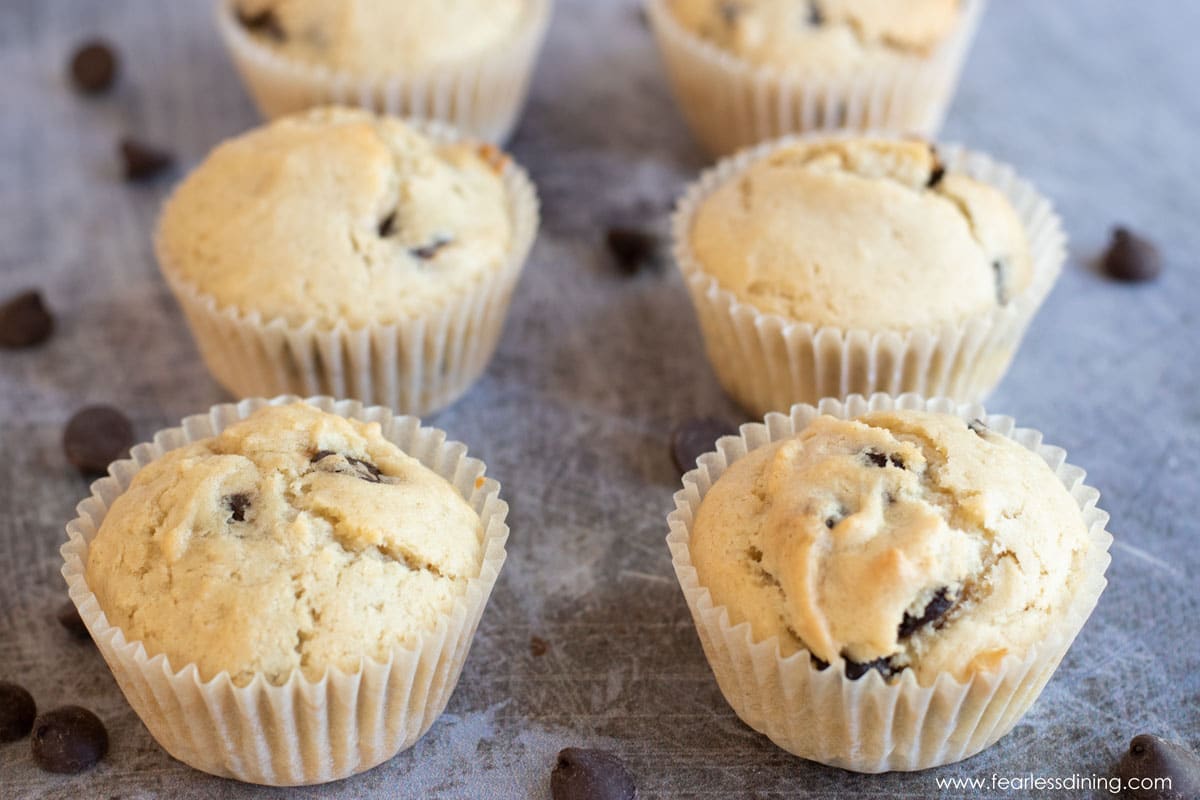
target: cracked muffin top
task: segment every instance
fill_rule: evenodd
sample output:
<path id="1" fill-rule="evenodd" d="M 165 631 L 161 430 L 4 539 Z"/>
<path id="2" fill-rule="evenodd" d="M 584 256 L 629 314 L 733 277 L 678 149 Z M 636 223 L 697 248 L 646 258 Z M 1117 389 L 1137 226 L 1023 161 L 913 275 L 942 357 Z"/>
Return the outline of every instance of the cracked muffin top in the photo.
<path id="1" fill-rule="evenodd" d="M 296 668 L 315 681 L 331 666 L 353 672 L 364 656 L 385 661 L 394 645 L 411 645 L 452 609 L 482 565 L 482 521 L 452 485 L 383 437 L 379 425 L 351 420 L 298 403 L 265 408 L 217 435 L 169 452 L 139 470 L 128 489 L 114 501 L 89 549 L 85 575 L 110 623 L 123 629 L 127 640 L 142 642 L 151 656 L 166 653 L 174 670 L 195 662 L 204 681 L 226 670 L 236 685 L 246 685 L 259 673 L 273 684 L 284 683 Z"/>
<path id="2" fill-rule="evenodd" d="M 359 110 L 329 108 L 284 118 L 221 144 L 182 183 L 165 206 L 159 223 L 158 250 L 164 269 L 214 298 L 218 305 L 260 315 L 263 321 L 281 318 L 296 326 L 315 319 L 321 326 L 388 324 L 445 304 L 450 295 L 467 290 L 507 262 L 513 229 L 503 177 L 505 157 L 489 145 L 436 142 L 397 119 Z"/>
<path id="3" fill-rule="evenodd" d="M 903 329 L 957 322 L 1007 303 L 1031 282 L 1032 264 L 1025 233 L 1013 207 L 1001 192 L 966 175 L 945 171 L 931 145 L 915 140 L 862 139 L 804 140 L 770 152 L 727 180 L 699 202 L 691 222 L 689 241 L 693 258 L 724 288 L 761 311 L 812 324 L 857 329 Z"/>
<path id="4" fill-rule="evenodd" d="M 234 0 L 233 9 L 237 20 L 258 42 L 289 58 L 359 75 L 369 75 L 456 63 L 501 44 L 518 29 L 529 0 Z"/>
<path id="5" fill-rule="evenodd" d="M 728 468 L 706 493 L 695 519 L 689 550 L 700 582 L 710 590 L 714 604 L 727 607 L 731 624 L 750 623 L 755 642 L 777 635 L 783 656 L 807 649 L 818 669 L 834 664 L 853 680 L 873 669 L 888 678 L 910 668 L 921 685 L 930 685 L 943 671 L 965 681 L 974 672 L 992 670 L 1008 653 L 1020 655 L 1046 635 L 1071 605 L 1090 545 L 1077 503 L 1039 455 L 976 421 L 968 424 L 956 416 L 916 411 L 877 411 L 849 421 L 821 415 L 795 436 L 754 450 Z"/>
<path id="6" fill-rule="evenodd" d="M 752 64 L 833 71 L 866 67 L 884 67 L 899 60 L 928 57 L 954 29 L 960 16 L 960 0 L 745 0 L 670 0 L 670 7 L 679 23 L 715 46 Z"/>

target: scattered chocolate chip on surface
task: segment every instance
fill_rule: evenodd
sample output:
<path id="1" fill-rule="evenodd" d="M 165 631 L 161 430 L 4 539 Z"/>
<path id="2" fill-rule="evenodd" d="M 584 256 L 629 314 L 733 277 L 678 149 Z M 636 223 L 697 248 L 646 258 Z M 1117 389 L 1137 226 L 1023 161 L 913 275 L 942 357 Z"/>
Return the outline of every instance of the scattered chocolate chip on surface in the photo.
<path id="1" fill-rule="evenodd" d="M 1104 273 L 1114 279 L 1127 282 L 1145 282 L 1156 278 L 1162 273 L 1162 257 L 1154 243 L 1122 226 L 1118 226 L 1113 229 L 1109 246 L 1103 257 L 1102 266 Z"/>
<path id="2" fill-rule="evenodd" d="M 531 655 L 536 658 L 542 657 L 549 651 L 550 647 L 549 642 L 542 638 L 535 635 L 530 638 L 529 646 Z"/>
<path id="3" fill-rule="evenodd" d="M 697 460 L 704 453 L 715 450 L 716 442 L 720 437 L 737 433 L 736 427 L 725 421 L 716 418 L 707 417 L 690 419 L 676 426 L 671 433 L 670 446 L 673 462 L 681 475 L 694 468 Z"/>
<path id="4" fill-rule="evenodd" d="M 167 171 L 174 163 L 173 154 L 159 148 L 131 138 L 126 137 L 120 140 L 118 147 L 123 166 L 123 175 L 127 181 L 134 182 L 149 180 Z"/>
<path id="5" fill-rule="evenodd" d="M 118 68 L 118 58 L 112 46 L 101 40 L 90 40 L 79 46 L 73 54 L 70 64 L 70 73 L 73 83 L 77 90 L 84 94 L 92 95 L 101 93 L 109 89 L 115 81 Z"/>
<path id="6" fill-rule="evenodd" d="M 89 475 L 101 475 L 105 473 L 109 464 L 125 456 L 134 439 L 133 427 L 129 419 L 120 411 L 110 406 L 99 405 L 82 408 L 69 420 L 63 434 L 63 447 L 68 461 L 83 473 Z"/>
<path id="7" fill-rule="evenodd" d="M 0 681 L 0 743 L 16 741 L 28 735 L 32 728 L 36 717 L 36 704 L 28 691 L 17 684 Z"/>
<path id="8" fill-rule="evenodd" d="M 559 752 L 556 764 L 551 775 L 551 791 L 553 800 L 635 800 L 637 787 L 622 761 L 614 754 L 600 749 L 566 748 Z"/>
<path id="9" fill-rule="evenodd" d="M 50 772 L 69 774 L 82 772 L 94 766 L 107 753 L 109 742 L 105 726 L 95 714 L 79 706 L 66 706 L 41 714 L 34 723 L 31 740 L 33 760 L 43 769 Z"/>
<path id="10" fill-rule="evenodd" d="M 84 641 L 91 641 L 90 633 L 83 621 L 74 602 L 67 600 L 56 612 L 56 618 L 60 625 L 77 640 Z"/>
<path id="11" fill-rule="evenodd" d="M 44 342 L 53 333 L 54 321 L 41 295 L 37 290 L 26 290 L 13 296 L 0 305 L 0 347 L 11 349 L 31 347 Z"/>
<path id="12" fill-rule="evenodd" d="M 1124 786 L 1129 787 L 1132 779 L 1169 779 L 1170 787 L 1146 787 L 1144 780 L 1137 780 L 1139 788 L 1126 788 L 1126 796 L 1137 800 L 1195 800 L 1200 797 L 1200 757 L 1184 746 L 1150 734 L 1140 734 L 1132 739 L 1129 748 L 1120 761 L 1117 772 Z"/>
<path id="13" fill-rule="evenodd" d="M 623 274 L 632 275 L 644 269 L 659 269 L 663 262 L 662 241 L 655 233 L 641 228 L 625 226 L 614 226 L 607 230 L 605 236 L 606 246 L 617 269 Z"/>

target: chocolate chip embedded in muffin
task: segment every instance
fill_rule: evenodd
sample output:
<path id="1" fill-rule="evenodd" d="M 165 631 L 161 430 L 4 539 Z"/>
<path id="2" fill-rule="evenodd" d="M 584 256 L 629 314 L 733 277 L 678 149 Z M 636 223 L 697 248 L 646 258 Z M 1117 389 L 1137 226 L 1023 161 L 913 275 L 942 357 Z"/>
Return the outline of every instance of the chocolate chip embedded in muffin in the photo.
<path id="1" fill-rule="evenodd" d="M 70 418 L 65 428 L 63 436 L 63 448 L 68 461 L 83 473 L 88 475 L 103 474 L 111 463 L 125 456 L 133 442 L 134 434 L 131 422 L 122 412 L 110 406 L 98 405 L 83 408 Z"/>
<path id="2" fill-rule="evenodd" d="M 558 755 L 557 762 L 551 774 L 551 789 L 553 800 L 633 800 L 636 796 L 636 785 L 621 760 L 613 753 L 600 749 L 564 748 Z"/>
<path id="3" fill-rule="evenodd" d="M 91 95 L 103 92 L 110 88 L 114 82 L 117 73 L 118 61 L 115 51 L 108 43 L 101 40 L 91 40 L 78 47 L 71 58 L 70 73 L 74 86 L 82 93 Z"/>
<path id="4" fill-rule="evenodd" d="M 1105 274 L 1118 280 L 1129 282 L 1142 282 L 1152 280 L 1160 275 L 1162 270 L 1162 261 L 1160 253 L 1154 243 L 1122 226 L 1113 229 L 1110 245 L 1103 258 L 1102 264 Z"/>
<path id="5" fill-rule="evenodd" d="M 34 346 L 47 340 L 53 331 L 54 320 L 47 308 L 41 295 L 37 290 L 26 290 L 6 300 L 0 307 L 0 348 L 22 348 Z"/>
<path id="6" fill-rule="evenodd" d="M 276 42 L 284 42 L 287 38 L 287 34 L 274 11 L 269 7 L 255 13 L 248 12 L 238 7 L 236 13 L 237 20 L 244 28 L 252 33 L 260 35 Z"/>
<path id="7" fill-rule="evenodd" d="M 102 722 L 95 714 L 79 706 L 65 706 L 42 714 L 36 720 L 32 729 L 31 746 L 34 761 L 44 770 L 55 773 L 72 774 L 81 772 L 91 768 L 107 754 L 109 744 L 107 732 Z"/>
<path id="8" fill-rule="evenodd" d="M 376 465 L 360 459 L 326 450 L 317 452 L 311 460 L 318 470 L 352 476 L 371 483 L 380 483 L 382 473 Z"/>
<path id="9" fill-rule="evenodd" d="M 853 681 L 862 677 L 872 670 L 878 671 L 884 679 L 892 677 L 902 669 L 893 665 L 890 657 L 883 657 L 869 662 L 859 663 L 846 658 L 844 671 L 846 678 Z"/>
<path id="10" fill-rule="evenodd" d="M 1178 800 L 1200 798 L 1200 757 L 1183 746 L 1149 734 L 1140 734 L 1132 739 L 1128 750 L 1119 763 L 1117 774 L 1127 787 L 1136 782 L 1140 788 L 1127 788 L 1127 795 L 1135 800 Z M 1144 784 L 1145 779 L 1170 782 L 1169 789 L 1165 786 L 1141 788 Z"/>
<path id="11" fill-rule="evenodd" d="M 933 598 L 929 601 L 920 615 L 916 616 L 911 615 L 906 611 L 898 629 L 897 636 L 901 639 L 909 638 L 921 629 L 930 624 L 935 624 L 947 614 L 957 601 L 951 594 L 948 587 L 943 587 L 936 592 Z"/>
<path id="12" fill-rule="evenodd" d="M 0 743 L 16 741 L 27 735 L 33 726 L 36 715 L 36 704 L 28 691 L 17 684 L 0 681 Z"/>
<path id="13" fill-rule="evenodd" d="M 824 15 L 817 0 L 810 0 L 807 20 L 809 25 L 815 27 L 823 25 L 825 21 Z"/>
<path id="14" fill-rule="evenodd" d="M 885 453 L 873 448 L 869 448 L 863 451 L 863 455 L 869 463 L 876 467 L 883 468 L 891 466 L 901 469 L 905 469 L 905 463 L 899 454 Z"/>
<path id="15" fill-rule="evenodd" d="M 251 499 L 249 495 L 245 493 L 237 493 L 225 497 L 225 504 L 230 508 L 230 520 L 236 522 L 244 522 L 246 519 L 246 512 L 251 503 Z"/>
<path id="16" fill-rule="evenodd" d="M 430 260 L 436 257 L 439 251 L 453 243 L 453 240 L 449 237 L 437 237 L 433 241 L 426 245 L 409 250 L 414 257 L 423 260 Z"/>

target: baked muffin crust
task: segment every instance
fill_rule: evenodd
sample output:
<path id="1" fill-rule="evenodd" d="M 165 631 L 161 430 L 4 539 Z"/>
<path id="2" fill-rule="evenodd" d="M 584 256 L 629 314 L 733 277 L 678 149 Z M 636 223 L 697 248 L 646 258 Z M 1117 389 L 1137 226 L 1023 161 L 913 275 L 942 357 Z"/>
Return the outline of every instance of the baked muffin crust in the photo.
<path id="1" fill-rule="evenodd" d="M 876 411 L 850 421 L 821 416 L 796 436 L 753 451 L 729 467 L 704 496 L 693 527 L 690 550 L 699 581 L 710 590 L 714 604 L 726 607 L 732 624 L 750 623 L 755 642 L 776 636 L 783 656 L 807 649 L 817 666 L 845 662 L 846 675 L 853 679 L 874 668 L 888 678 L 910 668 L 921 685 L 930 685 L 943 671 L 961 679 L 996 667 L 1006 655 L 1023 653 L 1050 631 L 1075 594 L 1088 544 L 1087 533 L 1076 503 L 1041 457 L 977 422 L 968 424 L 955 416 L 915 411 Z"/>
<path id="2" fill-rule="evenodd" d="M 259 673 L 274 685 L 285 682 L 296 669 L 315 681 L 330 666 L 353 672 L 363 657 L 386 660 L 393 646 L 412 644 L 453 608 L 482 563 L 481 520 L 451 484 L 385 439 L 377 423 L 365 424 L 297 403 L 264 408 L 216 436 L 169 452 L 144 467 L 112 505 L 87 553 L 86 577 L 110 623 L 122 628 L 128 641 L 142 641 L 150 655 L 166 653 L 174 670 L 195 662 L 204 681 L 227 669 L 235 684 L 246 685 Z"/>

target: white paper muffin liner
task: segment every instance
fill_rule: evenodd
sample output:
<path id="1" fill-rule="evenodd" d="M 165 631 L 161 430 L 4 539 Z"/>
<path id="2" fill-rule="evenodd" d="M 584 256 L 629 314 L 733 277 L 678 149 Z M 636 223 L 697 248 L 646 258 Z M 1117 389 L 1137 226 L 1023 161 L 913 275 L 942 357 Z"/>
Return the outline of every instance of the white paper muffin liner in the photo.
<path id="1" fill-rule="evenodd" d="M 442 712 L 456 684 L 480 618 L 505 559 L 507 504 L 499 498 L 499 483 L 484 476 L 485 464 L 467 456 L 467 448 L 411 417 L 394 416 L 389 409 L 325 397 L 310 398 L 304 402 L 344 417 L 381 424 L 384 437 L 453 484 L 483 520 L 483 558 L 479 576 L 470 580 L 456 607 L 412 647 L 396 647 L 386 663 L 366 657 L 354 673 L 331 667 L 320 680 L 311 681 L 297 670 L 284 685 L 273 686 L 260 674 L 244 687 L 234 685 L 227 671 L 202 682 L 195 664 L 172 665 L 164 654 L 149 655 L 140 641 L 128 641 L 121 629 L 110 624 L 85 578 L 88 549 L 114 499 L 127 489 L 139 469 L 170 450 L 216 434 L 260 408 L 299 400 L 285 396 L 270 400 L 254 399 L 212 407 L 208 413 L 184 418 L 181 427 L 166 429 L 132 450 L 130 458 L 110 465 L 109 476 L 92 483 L 92 495 L 77 506 L 78 517 L 67 525 L 68 541 L 61 549 L 70 596 L 126 698 L 158 743 L 179 761 L 212 774 L 260 784 L 295 785 L 332 781 L 370 769 L 414 744 Z"/>
<path id="2" fill-rule="evenodd" d="M 927 58 L 913 57 L 880 68 L 850 69 L 834 66 L 819 74 L 750 63 L 696 35 L 677 20 L 667 0 L 647 0 L 647 11 L 677 101 L 693 133 L 710 152 L 720 155 L 791 133 L 845 128 L 889 130 L 934 137 L 940 128 L 953 95 L 963 64 L 986 0 L 964 0 L 961 17 L 953 32 Z"/>
<path id="3" fill-rule="evenodd" d="M 1043 444 L 1040 431 L 1016 427 L 1013 418 L 987 414 L 982 406 L 907 394 L 897 397 L 877 394 L 867 399 L 861 396 L 793 406 L 789 414 L 769 413 L 763 423 L 742 424 L 739 436 L 725 436 L 683 478 L 683 488 L 674 495 L 676 509 L 668 515 L 668 542 L 677 576 L 693 618 L 707 658 L 723 694 L 740 719 L 790 753 L 824 764 L 861 772 L 926 769 L 968 758 L 1001 739 L 1032 705 L 1093 610 L 1104 587 L 1112 537 L 1105 528 L 1110 515 L 1095 506 L 1100 492 L 1084 483 L 1085 471 L 1067 463 L 1064 450 Z M 1080 568 L 1082 579 L 1069 607 L 1052 631 L 1026 654 L 1007 656 L 994 672 L 978 672 L 965 684 L 944 673 L 930 686 L 921 687 L 908 669 L 888 684 L 874 669 L 856 681 L 845 679 L 841 662 L 817 671 L 805 650 L 781 658 L 777 636 L 755 643 L 748 623 L 731 626 L 727 608 L 714 605 L 710 591 L 700 583 L 689 550 L 692 525 L 704 495 L 730 465 L 758 447 L 795 435 L 821 413 L 847 419 L 873 410 L 894 408 L 936 411 L 984 421 L 992 431 L 1008 437 L 1043 458 L 1076 501 L 1089 534 L 1089 550 Z"/>
<path id="4" fill-rule="evenodd" d="M 353 398 L 422 416 L 452 403 L 468 389 L 484 371 L 498 344 L 512 295 L 535 238 L 540 218 L 537 194 L 524 169 L 508 158 L 502 174 L 512 226 L 510 248 L 504 263 L 467 289 L 450 294 L 442 305 L 393 323 L 353 327 L 342 320 L 328 328 L 314 319 L 297 326 L 281 318 L 263 319 L 259 313 L 223 305 L 189 280 L 171 262 L 160 242 L 156 247 L 160 268 L 183 310 L 206 367 L 216 380 L 236 397 L 270 397 L 281 394 L 322 395 Z M 415 128 L 439 141 L 459 141 L 456 131 L 438 122 L 410 122 Z"/>
<path id="5" fill-rule="evenodd" d="M 442 120 L 483 139 L 502 144 L 513 131 L 526 99 L 530 79 L 552 12 L 552 0 L 529 0 L 518 29 L 503 41 L 462 62 L 417 70 L 403 70 L 371 76 L 360 75 L 298 60 L 262 44 L 237 21 L 233 0 L 217 0 L 217 23 L 233 61 L 261 113 L 267 120 L 324 104 L 359 106 L 387 114 Z"/>
<path id="6" fill-rule="evenodd" d="M 1049 200 L 1008 166 L 956 145 L 938 145 L 938 157 L 948 170 L 960 171 L 997 189 L 1009 199 L 1025 231 L 1033 263 L 1030 284 L 1007 303 L 957 323 L 907 329 L 847 329 L 804 322 L 761 311 L 724 288 L 703 267 L 692 252 L 690 230 L 695 213 L 707 195 L 771 153 L 808 139 L 850 134 L 821 134 L 787 137 L 749 149 L 719 162 L 692 184 L 681 199 L 672 219 L 673 253 L 696 310 L 709 359 L 723 388 L 740 404 L 759 417 L 771 410 L 785 410 L 797 402 L 814 403 L 823 398 L 883 392 L 895 395 L 908 392 L 973 401 L 983 400 L 1003 377 L 1033 317 L 1056 282 L 1066 257 L 1066 238 L 1061 221 Z"/>

